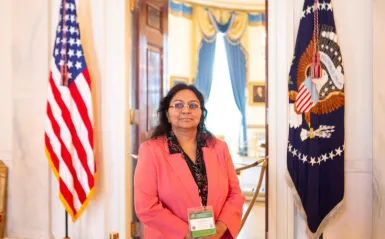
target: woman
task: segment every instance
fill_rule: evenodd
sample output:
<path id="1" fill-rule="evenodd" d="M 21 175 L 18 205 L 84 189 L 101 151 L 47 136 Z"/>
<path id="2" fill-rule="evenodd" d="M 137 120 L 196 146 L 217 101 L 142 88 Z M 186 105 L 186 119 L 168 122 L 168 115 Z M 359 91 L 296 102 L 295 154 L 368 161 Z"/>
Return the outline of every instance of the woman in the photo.
<path id="1" fill-rule="evenodd" d="M 188 210 L 202 206 L 213 207 L 216 235 L 201 237 L 215 239 L 223 238 L 227 239 L 236 238 L 241 225 L 242 209 L 245 199 L 241 192 L 239 183 L 228 148 L 226 143 L 216 138 L 206 129 L 204 124 L 207 113 L 204 103 L 203 95 L 192 85 L 178 84 L 171 89 L 165 98 L 161 102 L 158 110 L 159 124 L 154 130 L 149 140 L 140 145 L 138 163 L 136 168 L 134 182 L 134 191 L 135 209 L 138 217 L 144 225 L 144 239 L 191 239 L 192 235 L 189 228 Z"/>

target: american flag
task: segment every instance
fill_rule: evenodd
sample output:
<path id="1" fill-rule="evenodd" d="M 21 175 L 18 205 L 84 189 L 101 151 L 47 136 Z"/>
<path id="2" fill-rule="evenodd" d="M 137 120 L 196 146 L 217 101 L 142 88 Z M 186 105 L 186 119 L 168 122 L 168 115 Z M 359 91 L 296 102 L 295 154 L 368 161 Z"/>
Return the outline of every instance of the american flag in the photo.
<path id="1" fill-rule="evenodd" d="M 304 83 L 302 83 L 298 91 L 297 97 L 296 100 L 296 107 L 298 111 L 299 112 L 301 113 L 308 112 L 313 105 L 312 97 L 311 93 Z"/>
<path id="2" fill-rule="evenodd" d="M 81 43 L 79 25 L 77 19 L 75 0 L 63 0 L 60 9 L 59 23 L 57 27 L 52 58 L 48 88 L 45 130 L 45 149 L 51 168 L 59 183 L 59 197 L 69 215 L 72 217 L 72 221 L 76 221 L 84 210 L 93 194 L 95 181 L 96 167 L 94 156 L 93 135 L 93 110 L 91 84 L 91 80 L 87 67 Z"/>

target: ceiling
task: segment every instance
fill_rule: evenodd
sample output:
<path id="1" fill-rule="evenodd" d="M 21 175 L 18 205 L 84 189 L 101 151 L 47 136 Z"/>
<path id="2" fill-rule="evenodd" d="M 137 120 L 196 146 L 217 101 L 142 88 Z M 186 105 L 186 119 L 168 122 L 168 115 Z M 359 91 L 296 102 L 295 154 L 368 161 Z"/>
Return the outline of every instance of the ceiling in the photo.
<path id="1" fill-rule="evenodd" d="M 265 9 L 265 0 L 180 0 L 180 2 L 183 2 L 193 4 L 197 4 L 215 7 L 234 9 L 241 10 L 256 11 L 260 11 Z"/>

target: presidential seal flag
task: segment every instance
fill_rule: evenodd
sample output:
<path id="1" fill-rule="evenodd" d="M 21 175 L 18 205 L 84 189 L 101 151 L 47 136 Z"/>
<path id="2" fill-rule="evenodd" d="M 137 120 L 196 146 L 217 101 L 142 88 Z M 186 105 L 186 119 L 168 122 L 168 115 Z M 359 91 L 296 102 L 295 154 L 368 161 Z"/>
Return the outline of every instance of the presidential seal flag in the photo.
<path id="1" fill-rule="evenodd" d="M 345 148 L 344 139 L 344 71 L 341 52 L 334 20 L 332 4 L 330 0 L 305 0 L 300 22 L 292 64 L 289 77 L 289 135 L 287 153 L 287 181 L 294 194 L 294 201 L 306 222 L 307 226 L 307 231 L 309 238 L 318 238 L 331 219 L 338 215 L 343 207 L 344 191 L 344 152 Z"/>

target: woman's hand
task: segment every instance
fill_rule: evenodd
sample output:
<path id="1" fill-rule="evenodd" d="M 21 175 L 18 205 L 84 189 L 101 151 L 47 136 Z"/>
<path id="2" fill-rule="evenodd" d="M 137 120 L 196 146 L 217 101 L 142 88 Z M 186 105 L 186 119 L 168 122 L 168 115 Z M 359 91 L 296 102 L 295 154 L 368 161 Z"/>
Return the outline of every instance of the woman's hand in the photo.
<path id="1" fill-rule="evenodd" d="M 184 238 L 185 239 L 193 239 L 191 232 L 189 231 Z"/>
<path id="2" fill-rule="evenodd" d="M 227 228 L 226 224 L 221 221 L 218 221 L 216 224 L 216 231 L 218 232 L 215 234 L 220 236 L 217 238 L 221 238 L 224 235 L 228 228 Z"/>
<path id="3" fill-rule="evenodd" d="M 216 224 L 216 234 L 214 235 L 203 237 L 198 238 L 200 239 L 219 239 L 224 235 L 227 230 L 227 225 L 220 221 L 219 220 Z"/>

